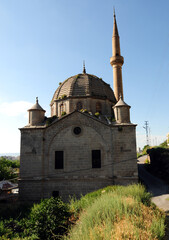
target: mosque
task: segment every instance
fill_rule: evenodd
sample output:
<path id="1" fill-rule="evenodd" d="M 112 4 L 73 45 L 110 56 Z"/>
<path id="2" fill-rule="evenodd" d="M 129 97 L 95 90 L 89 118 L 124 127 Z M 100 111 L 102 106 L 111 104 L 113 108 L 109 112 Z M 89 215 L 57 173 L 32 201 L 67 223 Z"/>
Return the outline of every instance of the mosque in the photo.
<path id="1" fill-rule="evenodd" d="M 124 102 L 122 75 L 122 66 L 124 61 L 120 51 L 120 42 L 115 13 L 114 20 L 112 43 L 113 51 L 110 59 L 110 63 L 113 69 L 113 76 L 114 90 L 105 82 L 100 78 L 86 72 L 85 64 L 83 67 L 83 72 L 74 76 L 70 77 L 61 83 L 55 92 L 50 103 L 51 111 L 51 117 L 45 117 L 45 110 L 40 106 L 37 98 L 34 106 L 28 110 L 29 114 L 29 121 L 28 125 L 20 129 L 21 133 L 21 153 L 20 157 L 21 165 L 20 170 L 19 189 L 20 199 L 27 201 L 38 201 L 43 198 L 55 197 L 60 196 L 67 201 L 70 195 L 75 195 L 78 197 L 87 193 L 109 185 L 120 184 L 125 185 L 138 182 L 138 175 L 136 151 L 136 135 L 135 131 L 136 125 L 130 122 L 130 106 Z"/>

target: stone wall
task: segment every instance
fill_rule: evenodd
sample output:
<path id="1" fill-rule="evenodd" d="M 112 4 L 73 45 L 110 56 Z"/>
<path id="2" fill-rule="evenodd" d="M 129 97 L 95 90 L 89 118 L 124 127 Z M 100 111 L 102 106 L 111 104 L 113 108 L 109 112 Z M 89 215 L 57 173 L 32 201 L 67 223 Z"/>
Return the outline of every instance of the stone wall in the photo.
<path id="1" fill-rule="evenodd" d="M 61 196 L 65 199 L 70 195 L 76 194 L 78 196 L 115 183 L 124 185 L 130 183 L 137 182 L 137 167 L 135 129 L 135 125 L 129 124 L 120 124 L 108 125 L 85 114 L 78 112 L 74 112 L 57 121 L 46 128 L 29 128 L 21 129 L 21 168 L 20 175 L 21 179 L 19 183 L 21 199 L 37 201 L 41 198 L 52 196 L 52 191 L 58 191 Z M 92 168 L 92 150 L 101 150 L 101 168 Z M 55 151 L 64 151 L 64 169 L 55 169 Z M 82 131 L 79 135 L 75 135 L 73 131 L 74 127 L 80 127 Z"/>
<path id="2" fill-rule="evenodd" d="M 96 178 L 88 179 L 90 178 L 85 178 L 83 179 L 48 179 L 41 181 L 43 180 L 27 180 L 25 179 L 24 181 L 20 180 L 19 183 L 20 189 L 19 194 L 20 192 L 20 200 L 25 201 L 40 201 L 40 199 L 45 198 L 50 198 L 52 195 L 54 191 L 58 191 L 60 196 L 61 196 L 64 201 L 68 201 L 70 196 L 75 196 L 78 198 L 88 193 L 113 184 L 113 180 L 111 179 Z"/>
<path id="3" fill-rule="evenodd" d="M 136 142 L 135 125 L 119 124 L 120 125 L 116 125 L 116 127 L 112 128 L 113 134 L 113 142 L 114 162 L 114 175 L 115 183 L 118 184 L 124 184 L 129 182 L 132 183 L 139 181 L 138 180 L 137 157 L 136 154 Z"/>
<path id="4" fill-rule="evenodd" d="M 43 170 L 42 160 L 43 158 L 43 150 L 44 146 L 43 135 L 43 129 L 39 129 L 33 128 L 35 129 L 22 129 L 21 132 L 21 145 L 20 164 L 20 177 L 22 178 L 26 178 L 37 177 L 42 176 Z"/>

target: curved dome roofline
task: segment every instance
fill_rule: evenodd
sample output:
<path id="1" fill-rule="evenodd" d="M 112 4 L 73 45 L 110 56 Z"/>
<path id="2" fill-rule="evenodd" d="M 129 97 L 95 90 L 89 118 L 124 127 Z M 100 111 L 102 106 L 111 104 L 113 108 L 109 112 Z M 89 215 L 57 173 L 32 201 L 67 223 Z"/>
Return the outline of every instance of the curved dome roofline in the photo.
<path id="1" fill-rule="evenodd" d="M 97 76 L 90 74 L 85 73 L 81 73 L 70 77 L 68 78 L 63 82 L 61 84 L 57 89 L 54 94 L 52 99 L 51 104 L 55 101 L 54 100 L 62 99 L 65 97 L 87 97 L 91 96 L 92 97 L 94 96 L 99 97 L 106 98 L 115 103 L 116 103 L 116 101 L 113 90 L 111 89 L 110 85 L 103 81 L 102 78 L 98 78 Z"/>

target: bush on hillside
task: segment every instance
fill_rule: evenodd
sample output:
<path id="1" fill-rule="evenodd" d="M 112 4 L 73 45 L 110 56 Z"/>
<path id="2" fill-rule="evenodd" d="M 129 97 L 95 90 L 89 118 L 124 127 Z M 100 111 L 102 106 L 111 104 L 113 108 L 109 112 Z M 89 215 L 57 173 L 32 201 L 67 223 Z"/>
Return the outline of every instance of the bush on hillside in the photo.
<path id="1" fill-rule="evenodd" d="M 29 232 L 31 235 L 32 233 L 36 235 L 41 239 L 60 239 L 60 238 L 63 234 L 67 228 L 68 222 L 69 216 L 70 218 L 69 208 L 67 204 L 63 203 L 63 201 L 59 198 L 53 198 L 42 200 L 40 204 L 35 204 L 32 208 L 29 216 L 29 220 L 26 223 L 27 228 L 28 226 Z"/>
<path id="2" fill-rule="evenodd" d="M 143 148 L 142 152 L 141 153 L 137 153 L 137 158 L 141 157 L 142 156 L 147 154 L 147 150 L 151 148 L 150 147 L 149 145 L 145 145 Z"/>
<path id="3" fill-rule="evenodd" d="M 167 141 L 168 140 L 165 141 L 158 146 L 161 148 L 168 148 Z"/>
<path id="4" fill-rule="evenodd" d="M 0 233 L 1 239 L 18 239 L 29 239 L 33 240 L 34 239 L 38 239 L 45 240 L 56 239 L 54 240 L 60 239 L 63 234 L 67 231 L 69 221 L 68 221 L 71 214 L 69 210 L 69 206 L 63 202 L 60 198 L 55 198 L 51 197 L 53 198 L 43 200 L 38 204 L 34 204 L 27 216 L 21 219 L 16 219 L 11 218 L 7 220 L 0 221 Z"/>

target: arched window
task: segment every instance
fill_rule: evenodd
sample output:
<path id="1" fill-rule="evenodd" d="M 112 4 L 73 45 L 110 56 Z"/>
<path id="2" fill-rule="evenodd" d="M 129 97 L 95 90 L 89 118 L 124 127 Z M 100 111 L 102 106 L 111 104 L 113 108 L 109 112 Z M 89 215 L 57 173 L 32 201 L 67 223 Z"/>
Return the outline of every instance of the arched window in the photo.
<path id="1" fill-rule="evenodd" d="M 65 104 L 62 103 L 60 106 L 60 114 L 61 116 L 64 111 L 65 113 Z"/>
<path id="2" fill-rule="evenodd" d="M 77 102 L 76 107 L 77 110 L 81 110 L 83 107 L 82 106 L 82 102 Z"/>
<path id="3" fill-rule="evenodd" d="M 101 113 L 102 111 L 102 106 L 100 102 L 97 102 L 96 105 L 96 112 L 97 112 Z"/>

